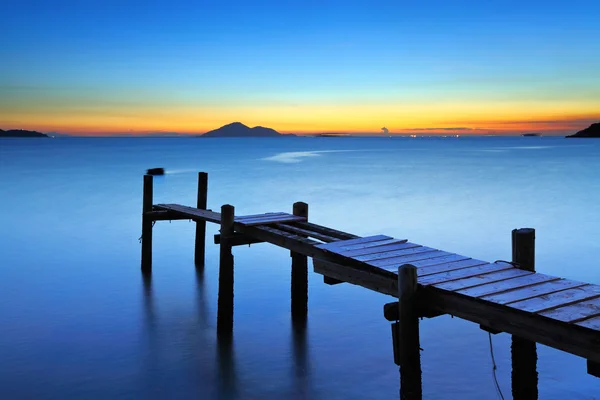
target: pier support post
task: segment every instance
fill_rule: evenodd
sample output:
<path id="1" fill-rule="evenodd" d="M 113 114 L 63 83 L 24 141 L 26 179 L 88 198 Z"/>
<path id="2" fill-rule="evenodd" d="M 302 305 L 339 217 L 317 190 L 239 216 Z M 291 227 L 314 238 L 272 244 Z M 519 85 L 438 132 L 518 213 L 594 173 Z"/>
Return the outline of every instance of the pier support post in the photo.
<path id="1" fill-rule="evenodd" d="M 515 400 L 534 400 L 538 398 L 538 387 L 537 354 L 536 343 L 532 341 L 523 339 L 513 334 L 511 347 L 512 365 L 512 395 Z M 519 269 L 535 272 L 535 230 L 530 228 L 512 230 L 512 261 L 517 264 Z"/>
<path id="2" fill-rule="evenodd" d="M 397 325 L 397 331 L 393 338 L 396 340 L 395 346 L 400 367 L 400 396 L 401 400 L 422 400 L 422 393 L 420 355 L 419 324 L 417 305 L 417 270 L 415 266 L 409 264 L 404 264 L 398 270 L 399 324 Z"/>
<path id="3" fill-rule="evenodd" d="M 292 263 L 291 272 L 291 311 L 293 319 L 302 318 L 306 318 L 308 310 L 308 265 L 307 256 L 295 252 L 291 252 Z M 293 204 L 293 215 L 308 218 L 308 204 L 301 202 L 297 202 Z"/>
<path id="4" fill-rule="evenodd" d="M 206 225 L 206 221 L 202 220 L 196 221 L 195 246 L 195 253 L 194 260 L 196 267 L 203 267 L 205 262 L 205 245 Z M 203 172 L 198 173 L 198 180 L 197 207 L 199 209 L 206 210 L 207 208 L 208 173 Z"/>
<path id="5" fill-rule="evenodd" d="M 153 219 L 147 215 L 152 211 L 153 203 L 153 175 L 144 175 L 143 186 L 143 198 L 142 221 L 142 233 L 141 238 L 142 242 L 141 265 L 142 272 L 150 272 L 152 268 L 152 231 Z"/>
<path id="6" fill-rule="evenodd" d="M 233 328 L 234 298 L 234 258 L 232 252 L 231 238 L 234 236 L 234 207 L 231 205 L 223 205 L 221 208 L 221 225 L 220 232 L 221 236 L 220 247 L 219 288 L 218 297 L 217 333 L 221 336 L 231 335 Z"/>

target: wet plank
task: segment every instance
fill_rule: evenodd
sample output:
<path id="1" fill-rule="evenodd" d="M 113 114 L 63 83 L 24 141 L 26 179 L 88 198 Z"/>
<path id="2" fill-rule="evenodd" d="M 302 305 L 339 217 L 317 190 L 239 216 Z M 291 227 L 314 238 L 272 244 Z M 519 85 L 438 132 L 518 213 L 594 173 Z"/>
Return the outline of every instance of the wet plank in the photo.
<path id="1" fill-rule="evenodd" d="M 419 260 L 410 263 L 418 268 L 425 267 L 435 266 L 452 262 L 469 260 L 472 258 L 456 254 L 451 254 L 447 256 L 434 259 L 424 260 Z"/>
<path id="2" fill-rule="evenodd" d="M 600 297 L 599 297 L 570 305 L 550 310 L 541 313 L 539 314 L 556 320 L 558 320 L 569 323 L 576 322 L 595 317 L 600 315 Z"/>
<path id="3" fill-rule="evenodd" d="M 425 277 L 423 276 L 431 275 L 442 272 L 446 272 L 455 270 L 477 266 L 491 264 L 485 261 L 467 258 L 457 261 L 447 262 L 435 265 L 428 266 L 422 267 L 416 265 L 418 267 L 417 270 L 418 276 Z M 420 262 L 416 262 L 415 264 L 421 263 Z"/>
<path id="4" fill-rule="evenodd" d="M 190 219 L 197 220 L 202 220 L 215 223 L 220 223 L 220 218 L 221 214 L 213 211 L 199 209 L 194 207 L 190 207 L 177 204 L 157 204 L 152 207 L 163 210 L 168 210 L 177 213 Z"/>
<path id="5" fill-rule="evenodd" d="M 383 235 L 376 235 L 374 236 L 362 237 L 354 239 L 345 240 L 333 243 L 321 244 L 316 247 L 327 250 L 334 251 L 344 246 L 358 244 L 363 244 L 390 239 L 394 239 L 390 237 Z"/>
<path id="6" fill-rule="evenodd" d="M 392 265 L 400 266 L 400 265 L 409 263 L 412 264 L 413 262 L 438 258 L 442 258 L 453 254 L 438 250 L 433 250 L 420 253 L 412 254 L 405 256 L 401 256 L 368 262 L 369 265 L 385 268 L 384 267 Z"/>
<path id="7" fill-rule="evenodd" d="M 510 307 L 528 312 L 537 313 L 589 299 L 600 296 L 600 286 L 587 284 L 587 285 L 578 287 L 536 297 L 521 301 L 506 304 Z"/>
<path id="8" fill-rule="evenodd" d="M 593 318 L 587 319 L 576 323 L 576 325 L 591 329 L 600 331 L 600 317 L 595 317 Z"/>
<path id="9" fill-rule="evenodd" d="M 408 242 L 401 248 L 396 250 L 386 251 L 380 253 L 361 255 L 357 256 L 353 256 L 354 259 L 367 262 L 381 259 L 390 258 L 397 256 L 402 256 L 422 252 L 435 250 L 435 249 L 419 245 L 412 243 Z"/>
<path id="10" fill-rule="evenodd" d="M 418 278 L 418 283 L 423 286 L 427 286 L 460 279 L 476 276 L 507 269 L 514 268 L 511 264 L 486 264 L 478 266 L 434 274 Z"/>
<path id="11" fill-rule="evenodd" d="M 365 248 L 376 247 L 391 244 L 400 243 L 404 243 L 408 240 L 402 239 L 391 238 L 389 239 L 380 240 L 366 243 L 352 244 L 346 245 L 342 244 L 338 247 L 335 248 L 337 252 L 339 247 L 339 251 L 347 251 L 361 249 Z"/>
<path id="12" fill-rule="evenodd" d="M 349 233 L 326 227 L 306 221 L 304 222 L 294 222 L 293 225 L 301 228 L 306 229 L 336 238 L 342 240 L 347 240 L 359 238 L 360 236 Z"/>
<path id="13" fill-rule="evenodd" d="M 536 297 L 553 293 L 572 288 L 580 287 L 585 285 L 585 283 L 558 278 L 545 283 L 533 286 L 521 288 L 515 290 L 503 292 L 503 293 L 492 294 L 481 298 L 485 300 L 500 304 L 507 304 L 525 300 Z"/>
<path id="14" fill-rule="evenodd" d="M 284 212 L 270 212 L 268 213 L 257 214 L 247 215 L 243 215 L 237 216 L 236 215 L 235 220 L 243 220 L 256 218 L 270 216 L 286 216 L 291 215 L 291 214 Z"/>
<path id="15" fill-rule="evenodd" d="M 486 299 L 490 298 L 490 295 L 512 291 L 518 289 L 531 287 L 531 286 L 545 282 L 558 280 L 560 278 L 543 274 L 535 273 L 531 273 L 526 275 L 488 284 L 465 289 L 459 290 L 458 293 L 473 297 L 480 297 L 487 296 Z"/>
<path id="16" fill-rule="evenodd" d="M 288 232 L 297 234 L 303 236 L 311 237 L 322 241 L 327 243 L 332 242 L 338 241 L 340 239 L 326 235 L 320 233 L 297 227 L 285 224 L 276 224 L 275 228 Z"/>
<path id="17" fill-rule="evenodd" d="M 292 214 L 286 215 L 276 215 L 272 216 L 256 217 L 245 219 L 239 218 L 241 219 L 236 218 L 235 221 L 236 223 L 241 224 L 248 226 L 267 225 L 279 223 L 299 221 L 305 221 L 306 219 L 305 217 L 290 215 Z"/>
<path id="18" fill-rule="evenodd" d="M 409 249 L 411 245 L 407 245 L 406 241 L 401 241 L 396 243 L 392 244 L 385 245 L 351 250 L 345 250 L 339 251 L 339 253 L 337 249 L 332 250 L 342 255 L 354 258 L 354 257 L 366 255 L 377 254 L 390 251 L 399 250 L 404 250 L 408 247 Z"/>
<path id="19" fill-rule="evenodd" d="M 532 272 L 522 270 L 515 268 L 492 273 L 448 282 L 434 285 L 438 288 L 453 291 L 475 287 L 518 277 L 533 274 Z"/>

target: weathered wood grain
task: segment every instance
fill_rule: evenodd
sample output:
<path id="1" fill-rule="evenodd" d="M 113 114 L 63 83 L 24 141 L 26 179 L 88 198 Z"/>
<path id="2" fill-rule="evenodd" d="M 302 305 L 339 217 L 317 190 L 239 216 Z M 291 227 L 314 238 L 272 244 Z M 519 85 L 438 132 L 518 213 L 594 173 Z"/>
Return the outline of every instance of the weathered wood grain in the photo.
<path id="1" fill-rule="evenodd" d="M 300 228 L 286 224 L 276 224 L 275 228 L 288 232 L 317 239 L 327 243 L 331 242 L 340 241 L 337 238 L 312 231 L 306 229 Z"/>
<path id="2" fill-rule="evenodd" d="M 508 269 L 515 268 L 508 264 L 486 264 L 483 265 L 440 273 L 436 274 L 419 277 L 418 281 L 420 285 L 426 286 L 461 279 Z"/>
<path id="3" fill-rule="evenodd" d="M 422 267 L 418 265 L 418 275 L 422 277 L 435 274 L 442 272 L 447 272 L 455 270 L 467 268 L 482 265 L 486 265 L 491 263 L 482 260 L 472 259 L 460 256 L 460 257 L 464 258 L 457 261 L 453 261 L 427 266 Z M 421 263 L 421 261 L 417 261 L 412 264 L 417 264 Z"/>
<path id="4" fill-rule="evenodd" d="M 600 315 L 600 297 L 598 297 L 593 299 L 585 300 L 581 302 L 566 306 L 550 310 L 541 313 L 539 314 L 553 319 L 570 323 L 592 318 Z"/>
<path id="5" fill-rule="evenodd" d="M 482 297 L 486 300 L 500 304 L 507 304 L 529 299 L 548 294 L 561 291 L 566 289 L 578 287 L 584 285 L 584 283 L 563 279 L 558 278 L 533 286 L 521 288 L 514 290 L 496 294 L 492 294 L 488 296 Z M 536 276 L 541 274 L 535 274 Z"/>
<path id="6" fill-rule="evenodd" d="M 309 222 L 295 222 L 291 225 L 305 229 L 323 234 L 343 240 L 348 240 L 353 239 L 361 237 L 360 236 L 338 230 L 316 224 Z"/>
<path id="7" fill-rule="evenodd" d="M 411 254 L 435 250 L 431 248 L 423 246 L 408 242 L 407 242 L 395 250 L 385 251 L 378 253 L 353 256 L 354 259 L 361 261 L 367 262 L 399 256 L 409 255 Z"/>
<path id="8" fill-rule="evenodd" d="M 390 237 L 385 235 L 376 235 L 372 236 L 362 237 L 337 242 L 318 245 L 319 248 L 327 250 L 336 251 L 334 250 L 344 246 L 357 244 L 361 244 L 379 241 L 391 239 L 394 239 Z"/>
<path id="9" fill-rule="evenodd" d="M 576 323 L 576 325 L 587 328 L 597 331 L 600 331 L 600 317 L 596 317 L 588 319 Z M 600 362 L 600 359 L 596 361 Z"/>
<path id="10" fill-rule="evenodd" d="M 457 280 L 434 285 L 438 288 L 451 291 L 457 291 L 464 289 L 475 287 L 518 277 L 533 274 L 530 272 L 521 270 L 514 268 L 488 274 L 467 278 Z"/>
<path id="11" fill-rule="evenodd" d="M 537 273 L 531 273 L 526 275 L 488 284 L 460 290 L 457 292 L 459 293 L 473 297 L 480 297 L 503 293 L 517 289 L 530 287 L 544 282 L 553 281 L 560 279 L 556 277 Z"/>
<path id="12" fill-rule="evenodd" d="M 600 286 L 594 285 L 586 285 L 582 286 L 532 298 L 527 300 L 520 301 L 512 303 L 508 303 L 509 307 L 532 313 L 537 313 L 551 309 L 575 303 L 584 300 L 600 296 Z"/>
<path id="13" fill-rule="evenodd" d="M 401 256 L 372 261 L 368 262 L 368 264 L 386 269 L 385 266 L 396 266 L 396 268 L 401 265 L 405 263 L 411 263 L 426 260 L 439 259 L 453 255 L 454 254 L 438 250 L 433 250 L 420 253 L 412 254 L 405 256 Z"/>
<path id="14" fill-rule="evenodd" d="M 153 207 L 162 210 L 168 210 L 186 217 L 192 220 L 204 220 L 210 222 L 219 224 L 221 217 L 220 213 L 207 210 L 201 210 L 197 208 L 179 205 L 180 204 L 158 204 Z"/>

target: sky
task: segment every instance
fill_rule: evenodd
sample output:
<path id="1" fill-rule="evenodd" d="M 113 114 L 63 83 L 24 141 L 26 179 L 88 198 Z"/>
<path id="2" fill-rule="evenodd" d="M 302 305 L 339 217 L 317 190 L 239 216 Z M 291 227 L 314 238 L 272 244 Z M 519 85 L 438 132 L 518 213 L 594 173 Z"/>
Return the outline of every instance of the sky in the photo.
<path id="1" fill-rule="evenodd" d="M 184 1 L 70 0 L 62 1 L 0 0 L 3 27 L 0 36 L 0 127 L 78 134 L 99 134 L 165 132 L 202 133 L 234 121 L 270 127 L 284 133 L 334 132 L 376 134 L 385 126 L 390 133 L 515 134 L 534 131 L 549 134 L 571 133 L 600 120 L 600 3 L 596 0 L 545 1 L 479 0 L 312 1 L 208 0 Z"/>

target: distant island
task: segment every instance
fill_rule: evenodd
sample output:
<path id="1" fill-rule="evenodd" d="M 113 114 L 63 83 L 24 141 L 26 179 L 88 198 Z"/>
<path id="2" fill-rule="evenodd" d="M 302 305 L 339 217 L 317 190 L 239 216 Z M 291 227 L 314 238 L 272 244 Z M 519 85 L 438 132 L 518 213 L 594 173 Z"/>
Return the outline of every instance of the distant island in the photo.
<path id="1" fill-rule="evenodd" d="M 283 135 L 273 129 L 259 126 L 251 128 L 239 122 L 234 122 L 203 134 L 199 137 L 270 137 L 291 136 L 289 135 Z"/>
<path id="2" fill-rule="evenodd" d="M 18 129 L 10 130 L 4 130 L 0 129 L 0 137 L 11 137 L 26 138 L 43 137 L 48 138 L 48 135 L 35 131 L 31 131 Z"/>
<path id="3" fill-rule="evenodd" d="M 594 123 L 587 128 L 580 131 L 572 135 L 566 136 L 566 138 L 600 138 L 600 122 L 598 123 Z"/>
<path id="4" fill-rule="evenodd" d="M 539 133 L 526 133 L 521 136 L 525 137 L 538 137 L 543 136 Z"/>

